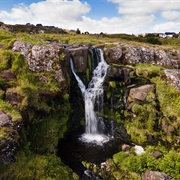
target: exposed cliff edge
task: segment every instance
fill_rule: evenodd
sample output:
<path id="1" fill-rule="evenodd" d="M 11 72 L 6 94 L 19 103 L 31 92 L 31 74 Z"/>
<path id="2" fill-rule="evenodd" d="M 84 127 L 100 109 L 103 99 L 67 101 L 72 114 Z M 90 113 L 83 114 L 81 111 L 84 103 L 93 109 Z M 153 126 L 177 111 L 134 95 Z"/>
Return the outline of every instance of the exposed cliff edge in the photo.
<path id="1" fill-rule="evenodd" d="M 59 81 L 63 81 L 64 79 L 62 72 L 62 68 L 58 62 L 59 59 L 65 59 L 68 61 L 70 54 L 73 56 L 75 63 L 75 68 L 85 73 L 88 65 L 87 59 L 88 61 L 88 47 L 81 45 L 58 44 L 38 45 L 33 45 L 29 43 L 19 41 L 15 41 L 13 45 L 12 50 L 16 52 L 21 52 L 28 60 L 29 69 L 33 71 L 48 71 L 56 73 L 56 77 Z M 105 52 L 105 58 L 110 64 L 129 65 L 134 65 L 142 63 L 147 63 L 156 64 L 171 70 L 164 70 L 168 80 L 167 82 L 173 85 L 178 88 L 179 80 L 179 71 L 174 69 L 179 69 L 180 65 L 180 50 L 178 49 L 171 50 L 167 50 L 155 48 L 149 48 L 141 46 L 124 45 L 119 43 L 114 48 L 109 48 L 103 47 L 106 45 L 97 45 L 93 47 L 103 48 Z"/>

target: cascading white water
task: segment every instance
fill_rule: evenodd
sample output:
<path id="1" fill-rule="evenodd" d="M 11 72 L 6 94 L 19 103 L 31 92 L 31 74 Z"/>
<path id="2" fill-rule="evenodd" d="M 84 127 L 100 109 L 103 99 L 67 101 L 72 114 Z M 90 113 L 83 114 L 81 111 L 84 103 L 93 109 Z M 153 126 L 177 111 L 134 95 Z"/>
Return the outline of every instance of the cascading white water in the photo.
<path id="1" fill-rule="evenodd" d="M 105 79 L 107 72 L 108 66 L 109 66 L 104 59 L 102 50 L 98 49 L 97 50 L 100 54 L 100 61 L 95 69 L 94 68 L 92 79 L 89 83 L 87 89 L 81 80 L 75 72 L 73 63 L 71 58 L 70 61 L 71 69 L 77 81 L 83 97 L 85 105 L 85 122 L 86 120 L 85 134 L 83 134 L 81 139 L 87 142 L 104 142 L 108 140 L 108 137 L 100 132 L 99 128 L 98 127 L 99 122 L 98 122 L 100 118 L 96 115 L 95 110 L 95 104 L 96 106 L 97 104 L 99 112 L 102 109 L 101 104 L 102 106 L 103 94 L 103 83 Z"/>

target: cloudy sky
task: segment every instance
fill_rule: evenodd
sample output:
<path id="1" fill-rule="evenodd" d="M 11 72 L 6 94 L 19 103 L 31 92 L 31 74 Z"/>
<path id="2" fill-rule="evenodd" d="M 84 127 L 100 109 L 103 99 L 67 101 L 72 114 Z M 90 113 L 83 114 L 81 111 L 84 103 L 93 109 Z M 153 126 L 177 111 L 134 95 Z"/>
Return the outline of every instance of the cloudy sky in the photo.
<path id="1" fill-rule="evenodd" d="M 107 33 L 123 33 L 134 34 L 151 32 L 180 32 L 180 0 L 28 0 L 24 1 L 20 0 L 0 0 L 0 21 L 1 21 L 7 24 L 22 24 L 31 23 L 35 25 L 39 23 L 43 25 L 53 25 L 65 29 L 75 29 L 79 28 L 81 32 L 88 31 L 91 33 L 98 33 L 102 32 Z"/>

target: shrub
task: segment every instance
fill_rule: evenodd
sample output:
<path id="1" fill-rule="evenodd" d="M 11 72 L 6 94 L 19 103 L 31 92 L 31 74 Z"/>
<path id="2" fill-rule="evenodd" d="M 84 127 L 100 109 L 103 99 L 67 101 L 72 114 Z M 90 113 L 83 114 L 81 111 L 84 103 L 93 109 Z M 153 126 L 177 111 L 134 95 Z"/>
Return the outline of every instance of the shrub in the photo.
<path id="1" fill-rule="evenodd" d="M 147 37 L 146 41 L 151 44 L 155 44 L 160 45 L 162 44 L 160 40 L 158 38 L 154 37 Z"/>

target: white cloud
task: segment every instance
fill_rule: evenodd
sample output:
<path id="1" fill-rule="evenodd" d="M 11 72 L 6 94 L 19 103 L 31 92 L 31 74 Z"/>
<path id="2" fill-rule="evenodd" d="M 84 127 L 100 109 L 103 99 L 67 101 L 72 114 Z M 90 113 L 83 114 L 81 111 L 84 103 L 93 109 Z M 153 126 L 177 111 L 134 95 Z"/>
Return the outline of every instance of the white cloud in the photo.
<path id="1" fill-rule="evenodd" d="M 175 22 L 177 23 L 173 22 L 167 22 L 159 24 L 158 24 L 153 27 L 152 30 L 154 32 L 168 32 L 166 31 L 171 32 L 179 32 L 180 31 L 179 26 L 180 28 L 180 22 Z"/>
<path id="2" fill-rule="evenodd" d="M 89 12 L 90 11 L 90 7 L 91 6 L 86 3 L 82 3 L 78 0 L 74 0 L 70 1 L 66 0 L 48 0 L 44 1 L 41 1 L 37 3 L 34 3 L 29 6 L 28 7 L 22 4 L 20 4 L 12 9 L 11 12 L 0 11 L 0 20 L 1 18 L 4 22 L 11 23 L 26 23 L 28 22 L 36 24 L 37 23 L 41 23 L 44 25 L 53 25 L 66 27 L 66 25 L 70 24 L 75 22 L 82 21 L 82 16 Z"/>
<path id="3" fill-rule="evenodd" d="M 136 19 L 137 21 L 137 31 L 152 32 L 159 32 L 170 31 L 170 29 L 175 32 L 179 32 L 178 28 L 180 23 L 180 1 L 178 0 L 127 0 L 108 0 L 106 1 L 114 3 L 118 5 L 118 12 L 121 17 L 122 18 L 127 20 L 132 21 L 131 19 Z M 160 24 L 159 25 L 160 22 L 165 22 Z M 132 25 L 134 24 L 131 21 Z M 127 18 L 124 17 L 129 17 Z"/>
<path id="4" fill-rule="evenodd" d="M 118 11 L 119 13 L 125 15 L 123 14 L 136 15 L 145 15 L 152 14 L 163 11 L 172 10 L 180 10 L 180 1 L 178 0 L 142 0 L 109 0 L 107 1 L 112 2 L 118 4 Z"/>
<path id="5" fill-rule="evenodd" d="M 163 11 L 161 14 L 163 18 L 169 21 L 173 21 L 178 20 L 180 19 L 180 11 L 176 11 L 171 10 L 167 11 Z"/>
<path id="6" fill-rule="evenodd" d="M 114 0 L 106 0 L 110 3 L 115 3 L 118 8 L 116 9 L 118 12 L 117 16 L 109 18 L 105 17 L 106 13 L 100 20 L 92 19 L 87 15 L 91 11 L 91 7 L 88 3 L 78 0 L 47 0 L 34 3 L 33 3 L 28 6 L 23 5 L 25 4 L 20 4 L 12 8 L 10 12 L 4 11 L 0 11 L 0 21 L 11 24 L 16 24 L 20 23 L 24 24 L 29 23 L 35 24 L 40 23 L 44 25 L 52 25 L 63 28 L 71 29 L 75 29 L 79 28 L 82 32 L 84 31 L 88 31 L 91 33 L 98 33 L 102 32 L 109 33 L 130 33 L 157 32 L 171 31 L 175 31 L 179 32 L 178 28 L 180 23 L 180 0 Z M 156 23 L 161 23 L 159 25 Z"/>

